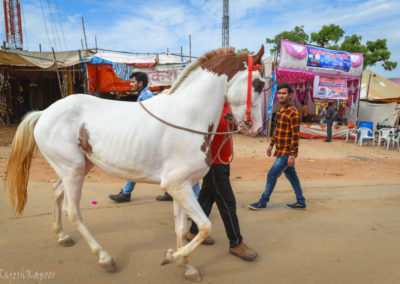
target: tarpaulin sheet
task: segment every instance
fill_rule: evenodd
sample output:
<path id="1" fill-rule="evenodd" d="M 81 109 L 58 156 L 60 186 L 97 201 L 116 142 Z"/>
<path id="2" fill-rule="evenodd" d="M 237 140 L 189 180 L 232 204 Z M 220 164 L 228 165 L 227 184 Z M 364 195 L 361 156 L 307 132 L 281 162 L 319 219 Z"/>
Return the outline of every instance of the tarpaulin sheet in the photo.
<path id="1" fill-rule="evenodd" d="M 364 101 L 360 101 L 359 117 L 359 121 L 373 121 L 373 128 L 375 132 L 377 129 L 376 127 L 379 122 L 383 125 L 389 125 L 393 127 L 398 119 L 399 113 L 399 109 L 397 109 L 397 103 L 372 103 Z"/>
<path id="2" fill-rule="evenodd" d="M 400 85 L 397 84 L 375 73 L 370 70 L 365 70 L 363 73 L 361 85 L 360 98 L 362 100 L 374 101 L 393 102 L 400 102 Z M 366 93 L 368 89 L 368 94 Z"/>
<path id="3" fill-rule="evenodd" d="M 55 68 L 55 61 L 54 56 L 52 52 L 36 52 L 20 50 L 2 50 L 0 53 L 0 64 L 3 65 L 18 66 L 22 66 L 39 67 L 45 69 Z M 60 68 L 76 65 L 81 63 L 79 55 L 79 51 L 68 51 L 64 52 L 56 52 L 55 54 L 57 62 L 57 67 Z M 90 56 L 90 54 L 85 52 L 81 51 L 81 56 Z"/>
<path id="4" fill-rule="evenodd" d="M 157 65 L 151 68 L 132 68 L 122 69 L 114 69 L 115 64 L 112 65 L 104 63 L 96 64 L 87 63 L 90 93 L 100 93 L 102 94 L 114 92 L 130 92 L 132 91 L 128 80 L 129 76 L 132 72 L 140 71 L 146 73 L 148 76 L 149 81 L 148 86 L 150 87 L 167 86 L 172 85 L 177 78 L 180 72 L 184 67 L 184 65 Z"/>

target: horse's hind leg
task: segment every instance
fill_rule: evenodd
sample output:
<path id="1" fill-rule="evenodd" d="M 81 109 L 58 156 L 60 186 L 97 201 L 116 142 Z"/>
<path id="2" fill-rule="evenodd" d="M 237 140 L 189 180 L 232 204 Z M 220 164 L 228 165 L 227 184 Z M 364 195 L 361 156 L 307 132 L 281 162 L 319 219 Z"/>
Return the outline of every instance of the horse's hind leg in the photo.
<path id="1" fill-rule="evenodd" d="M 70 220 L 75 226 L 85 239 L 88 243 L 93 253 L 99 256 L 99 262 L 103 267 L 109 271 L 115 270 L 115 264 L 112 258 L 94 238 L 91 234 L 87 228 L 83 223 L 80 211 L 79 204 L 81 196 L 82 187 L 83 181 L 85 174 L 85 170 L 83 169 L 77 173 L 73 173 L 67 177 L 63 178 L 63 182 L 66 196 L 69 205 L 68 212 L 68 216 Z"/>
<path id="2" fill-rule="evenodd" d="M 64 190 L 63 185 L 60 179 L 53 185 L 53 190 L 54 190 L 53 194 L 54 202 L 53 216 L 54 220 L 52 228 L 52 231 L 57 234 L 58 234 L 58 241 L 60 245 L 65 247 L 74 245 L 75 243 L 70 237 L 70 236 L 63 231 L 61 219 L 61 210 L 62 202 L 64 198 Z"/>

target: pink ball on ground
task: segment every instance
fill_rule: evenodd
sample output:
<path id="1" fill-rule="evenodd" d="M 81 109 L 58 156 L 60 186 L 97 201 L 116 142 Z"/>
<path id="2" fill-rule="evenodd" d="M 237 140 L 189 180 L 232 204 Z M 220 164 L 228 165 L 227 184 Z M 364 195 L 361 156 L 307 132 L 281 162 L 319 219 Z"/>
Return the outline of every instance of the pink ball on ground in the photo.
<path id="1" fill-rule="evenodd" d="M 92 204 L 97 204 L 97 201 L 92 201 Z"/>

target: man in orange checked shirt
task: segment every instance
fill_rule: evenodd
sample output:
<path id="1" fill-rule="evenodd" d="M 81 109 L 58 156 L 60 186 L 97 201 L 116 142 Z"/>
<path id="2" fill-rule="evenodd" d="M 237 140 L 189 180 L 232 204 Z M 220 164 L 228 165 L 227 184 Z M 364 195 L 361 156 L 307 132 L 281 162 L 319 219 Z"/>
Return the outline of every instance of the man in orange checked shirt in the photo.
<path id="1" fill-rule="evenodd" d="M 292 86 L 288 84 L 283 84 L 278 86 L 277 93 L 277 98 L 280 103 L 280 106 L 276 116 L 276 127 L 269 146 L 267 150 L 267 155 L 271 156 L 273 147 L 275 144 L 275 151 L 274 156 L 277 157 L 275 162 L 268 173 L 265 189 L 259 201 L 248 205 L 249 208 L 253 210 L 260 210 L 265 209 L 278 179 L 283 172 L 290 182 L 296 195 L 297 202 L 292 204 L 287 204 L 287 207 L 295 209 L 305 209 L 306 205 L 299 179 L 295 170 L 295 159 L 298 154 L 300 123 L 299 113 L 295 107 L 289 104 L 293 94 Z"/>

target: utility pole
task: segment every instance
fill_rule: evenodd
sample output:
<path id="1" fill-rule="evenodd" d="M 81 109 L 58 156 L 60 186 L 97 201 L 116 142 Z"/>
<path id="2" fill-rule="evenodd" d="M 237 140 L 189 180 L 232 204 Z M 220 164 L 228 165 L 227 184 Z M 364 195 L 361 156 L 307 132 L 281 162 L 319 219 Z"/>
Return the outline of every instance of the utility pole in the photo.
<path id="1" fill-rule="evenodd" d="M 222 26 L 222 46 L 229 46 L 229 0 L 223 0 L 223 7 Z"/>

